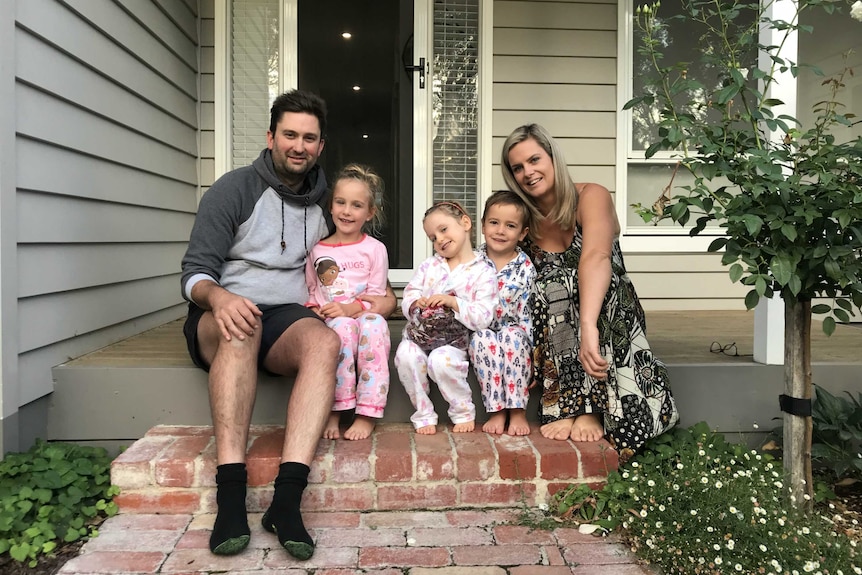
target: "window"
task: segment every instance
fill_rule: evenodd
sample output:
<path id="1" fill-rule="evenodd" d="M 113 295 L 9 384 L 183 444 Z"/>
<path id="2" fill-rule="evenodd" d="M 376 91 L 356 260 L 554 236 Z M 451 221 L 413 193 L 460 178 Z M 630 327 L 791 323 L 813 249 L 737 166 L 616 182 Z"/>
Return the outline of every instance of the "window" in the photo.
<path id="1" fill-rule="evenodd" d="M 667 218 L 657 225 L 645 223 L 630 205 L 640 204 L 647 208 L 653 205 L 664 192 L 672 196 L 685 192 L 680 188 L 693 183 L 694 177 L 684 168 L 677 169 L 676 152 L 660 150 L 650 159 L 645 158 L 646 149 L 656 141 L 660 111 L 657 104 L 650 107 L 640 105 L 621 114 L 622 120 L 620 144 L 624 159 L 623 171 L 618 176 L 622 182 L 624 209 L 618 208 L 625 233 L 640 235 L 686 236 L 689 232 Z M 718 75 L 712 70 L 697 62 L 695 54 L 704 50 L 718 50 L 722 48 L 705 45 L 706 40 L 702 37 L 702 29 L 684 24 L 672 17 L 682 12 L 684 0 L 664 0 L 661 5 L 659 16 L 667 25 L 662 49 L 665 64 L 692 61 L 688 74 L 706 84 L 718 82 Z M 642 42 L 642 33 L 631 20 L 638 6 L 649 4 L 644 0 L 629 0 L 627 10 L 623 11 L 620 31 L 626 63 L 625 75 L 621 80 L 621 105 L 635 96 L 643 94 L 650 79 L 656 75 L 651 64 L 638 50 Z M 712 111 L 705 109 L 688 111 L 708 120 Z M 680 103 L 688 101 L 692 95 L 686 94 L 680 96 Z M 748 57 L 754 65 L 756 55 L 753 51 Z M 727 183 L 715 180 L 716 187 Z M 678 240 L 673 245 L 679 247 Z"/>

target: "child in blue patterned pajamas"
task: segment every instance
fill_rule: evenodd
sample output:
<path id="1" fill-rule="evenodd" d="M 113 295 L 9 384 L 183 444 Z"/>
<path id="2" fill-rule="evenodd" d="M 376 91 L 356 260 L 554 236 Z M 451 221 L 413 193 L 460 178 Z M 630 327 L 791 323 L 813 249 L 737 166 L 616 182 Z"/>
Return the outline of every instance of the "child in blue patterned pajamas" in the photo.
<path id="1" fill-rule="evenodd" d="M 496 278 L 493 266 L 474 252 L 470 240 L 471 220 L 462 207 L 454 202 L 439 202 L 430 208 L 423 219 L 423 229 L 433 244 L 436 254 L 422 262 L 403 292 L 402 308 L 408 323 L 396 352 L 395 363 L 400 379 L 416 411 L 410 418 L 418 434 L 435 434 L 438 418 L 429 396 L 429 377 L 435 381 L 443 397 L 449 404 L 448 414 L 454 425 L 453 432 L 471 432 L 475 425 L 475 408 L 467 378 L 469 367 L 467 352 L 470 331 L 486 328 L 490 323 L 497 300 Z"/>
<path id="2" fill-rule="evenodd" d="M 529 211 L 521 199 L 512 191 L 495 191 L 486 202 L 482 219 L 482 231 L 486 242 L 477 251 L 496 268 L 499 296 L 493 320 L 488 328 L 476 331 L 471 338 L 469 352 L 481 389 L 484 405 L 490 417 L 483 427 L 484 432 L 495 434 L 528 435 L 530 431 L 525 412 L 531 383 L 532 320 L 528 305 L 531 284 L 535 275 L 535 270 L 530 260 L 518 246 L 528 232 Z M 506 427 L 507 414 L 509 421 Z"/>

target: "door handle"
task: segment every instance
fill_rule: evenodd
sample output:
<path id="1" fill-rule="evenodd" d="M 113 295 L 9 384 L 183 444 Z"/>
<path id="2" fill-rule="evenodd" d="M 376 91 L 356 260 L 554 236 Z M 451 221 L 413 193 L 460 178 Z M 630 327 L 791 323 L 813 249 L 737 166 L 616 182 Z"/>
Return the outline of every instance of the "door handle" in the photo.
<path id="1" fill-rule="evenodd" d="M 420 56 L 418 65 L 405 65 L 405 71 L 410 72 L 419 72 L 419 89 L 425 89 L 425 80 L 426 74 L 429 70 L 426 70 L 426 59 Z"/>

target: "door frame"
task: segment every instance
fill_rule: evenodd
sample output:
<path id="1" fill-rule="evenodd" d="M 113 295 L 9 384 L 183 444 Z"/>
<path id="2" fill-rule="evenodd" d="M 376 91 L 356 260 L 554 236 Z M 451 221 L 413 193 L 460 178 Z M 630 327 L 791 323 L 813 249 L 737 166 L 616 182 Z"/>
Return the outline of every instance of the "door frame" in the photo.
<path id="1" fill-rule="evenodd" d="M 214 76 L 215 94 L 214 100 L 215 180 L 230 169 L 230 103 L 229 44 L 227 40 L 230 36 L 229 0 L 215 0 L 214 28 L 215 32 Z M 431 138 L 430 121 L 431 97 L 431 82 L 426 81 L 424 90 L 419 88 L 419 82 L 413 82 L 413 212 L 412 217 L 414 222 L 421 222 L 426 207 L 431 199 L 431 183 L 432 173 L 430 169 Z M 298 86 L 297 35 L 298 0 L 280 0 L 279 6 L 282 25 L 280 35 L 282 54 L 280 65 L 280 93 Z M 433 21 L 431 0 L 414 0 L 414 61 L 418 62 L 420 57 L 430 64 L 431 43 Z M 431 253 L 430 245 L 420 224 L 412 227 L 412 253 L 413 265 L 412 269 L 390 269 L 389 278 L 393 285 L 404 286 L 412 278 L 414 268 Z"/>

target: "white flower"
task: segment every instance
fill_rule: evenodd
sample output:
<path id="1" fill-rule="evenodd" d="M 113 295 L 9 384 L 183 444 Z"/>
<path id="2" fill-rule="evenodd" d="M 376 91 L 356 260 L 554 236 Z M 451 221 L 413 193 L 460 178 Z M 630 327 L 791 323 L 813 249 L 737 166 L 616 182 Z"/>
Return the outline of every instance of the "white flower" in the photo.
<path id="1" fill-rule="evenodd" d="M 735 545 L 735 543 L 733 539 L 729 539 L 726 545 L 729 550 L 733 550 Z"/>
<path id="2" fill-rule="evenodd" d="M 701 478 L 701 483 L 703 484 L 707 484 L 709 481 L 709 479 L 705 476 Z"/>
<path id="3" fill-rule="evenodd" d="M 714 544 L 713 547 L 716 551 L 720 551 L 721 550 L 721 546 L 718 544 Z"/>
<path id="4" fill-rule="evenodd" d="M 743 568 L 741 564 L 738 563 L 734 565 L 735 570 L 738 571 L 742 571 Z"/>
<path id="5" fill-rule="evenodd" d="M 729 510 L 731 514 L 735 514 L 737 513 L 737 509 L 733 506 L 730 506 Z"/>
<path id="6" fill-rule="evenodd" d="M 851 7 L 850 13 L 851 17 L 858 21 L 862 21 L 862 0 L 857 0 Z"/>
<path id="7" fill-rule="evenodd" d="M 716 488 L 720 489 L 723 485 L 724 484 L 720 481 L 716 481 L 715 486 Z"/>
<path id="8" fill-rule="evenodd" d="M 767 547 L 763 544 L 760 544 L 759 547 L 760 551 L 765 553 L 767 551 Z"/>
<path id="9" fill-rule="evenodd" d="M 632 462 L 631 465 L 633 468 L 637 468 L 639 466 L 638 462 L 634 461 L 636 462 Z"/>
<path id="10" fill-rule="evenodd" d="M 716 565 L 721 565 L 723 561 L 721 557 L 719 556 L 717 556 L 714 561 Z"/>
<path id="11" fill-rule="evenodd" d="M 666 507 L 662 504 L 661 503 L 658 507 L 659 511 L 665 511 Z"/>
<path id="12" fill-rule="evenodd" d="M 640 512 L 640 516 L 644 518 L 647 517 L 648 514 L 646 510 L 644 509 L 643 508 Z"/>
<path id="13" fill-rule="evenodd" d="M 690 513 L 692 516 L 696 516 L 697 514 L 697 510 L 691 508 Z"/>
<path id="14" fill-rule="evenodd" d="M 698 453 L 700 457 L 701 456 L 705 456 L 705 451 L 701 449 Z"/>
<path id="15" fill-rule="evenodd" d="M 654 487 L 655 485 L 655 481 L 651 479 L 647 481 L 647 483 L 649 487 Z"/>

